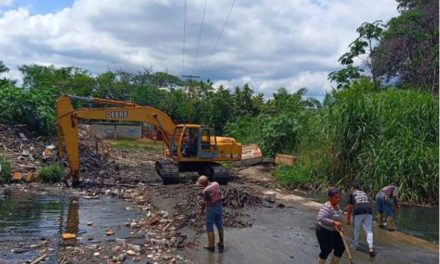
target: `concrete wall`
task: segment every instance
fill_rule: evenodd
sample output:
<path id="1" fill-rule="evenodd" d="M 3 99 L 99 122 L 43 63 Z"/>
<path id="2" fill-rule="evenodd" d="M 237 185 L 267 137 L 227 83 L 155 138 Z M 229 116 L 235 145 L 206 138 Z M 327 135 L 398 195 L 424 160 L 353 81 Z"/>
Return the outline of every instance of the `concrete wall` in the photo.
<path id="1" fill-rule="evenodd" d="M 142 126 L 140 125 L 123 125 L 101 124 L 91 124 L 91 127 L 94 133 L 102 137 L 107 139 L 120 138 L 141 138 L 142 136 Z"/>

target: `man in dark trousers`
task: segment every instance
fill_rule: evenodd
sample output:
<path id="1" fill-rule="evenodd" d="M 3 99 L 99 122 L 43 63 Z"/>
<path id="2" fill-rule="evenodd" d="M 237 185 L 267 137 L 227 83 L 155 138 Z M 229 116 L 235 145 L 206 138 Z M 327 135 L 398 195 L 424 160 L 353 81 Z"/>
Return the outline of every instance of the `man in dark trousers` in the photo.
<path id="1" fill-rule="evenodd" d="M 206 207 L 206 221 L 208 236 L 208 245 L 204 246 L 207 250 L 212 252 L 215 251 L 215 243 L 214 224 L 216 225 L 218 232 L 219 240 L 218 247 L 220 252 L 222 252 L 224 248 L 224 234 L 223 230 L 222 207 L 222 195 L 221 191 L 220 186 L 217 182 L 210 182 L 207 176 L 200 176 L 197 183 L 205 189 L 202 192 L 203 202 L 200 209 L 200 213 L 202 216 Z"/>
<path id="2" fill-rule="evenodd" d="M 373 217 L 373 213 L 370 201 L 366 193 L 360 189 L 360 185 L 356 182 L 352 184 L 351 192 L 349 195 L 348 203 L 347 207 L 348 211 L 347 218 L 347 225 L 351 225 L 351 216 L 353 213 L 354 231 L 353 241 L 353 245 L 356 249 L 359 245 L 360 228 L 361 224 L 366 234 L 366 237 L 369 248 L 369 253 L 371 257 L 375 257 L 375 253 L 373 245 L 373 234 L 372 229 Z"/>

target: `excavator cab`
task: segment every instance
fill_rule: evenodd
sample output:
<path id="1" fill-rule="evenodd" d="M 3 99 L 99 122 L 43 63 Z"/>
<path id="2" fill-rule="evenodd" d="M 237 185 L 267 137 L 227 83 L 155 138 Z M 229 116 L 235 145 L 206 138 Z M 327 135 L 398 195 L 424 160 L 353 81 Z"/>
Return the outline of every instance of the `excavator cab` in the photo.
<path id="1" fill-rule="evenodd" d="M 207 127 L 193 124 L 186 124 L 184 125 L 177 125 L 174 131 L 171 142 L 170 147 L 171 156 L 176 159 L 180 161 L 191 161 L 203 159 L 215 159 L 218 153 L 216 138 L 214 135 L 213 130 Z"/>

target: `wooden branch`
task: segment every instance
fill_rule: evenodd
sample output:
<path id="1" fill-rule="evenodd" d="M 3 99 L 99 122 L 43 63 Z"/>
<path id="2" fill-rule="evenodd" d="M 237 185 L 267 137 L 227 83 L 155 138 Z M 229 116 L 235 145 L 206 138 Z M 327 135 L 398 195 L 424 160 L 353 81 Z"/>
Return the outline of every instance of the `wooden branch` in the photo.
<path id="1" fill-rule="evenodd" d="M 46 252 L 44 255 L 43 253 L 43 255 L 39 257 L 35 260 L 32 262 L 30 263 L 32 264 L 36 264 L 45 259 L 48 255 Z"/>

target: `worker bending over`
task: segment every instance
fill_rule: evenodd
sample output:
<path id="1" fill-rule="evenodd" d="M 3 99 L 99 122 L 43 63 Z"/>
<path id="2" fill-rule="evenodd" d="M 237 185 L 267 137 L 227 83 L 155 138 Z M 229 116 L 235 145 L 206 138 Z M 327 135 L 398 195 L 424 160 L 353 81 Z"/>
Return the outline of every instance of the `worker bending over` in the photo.
<path id="1" fill-rule="evenodd" d="M 395 231 L 396 229 L 394 221 L 394 216 L 395 212 L 399 207 L 398 199 L 397 195 L 398 195 L 399 188 L 396 183 L 391 183 L 391 184 L 383 188 L 377 193 L 376 197 L 377 209 L 378 213 L 377 217 L 378 225 L 379 227 L 383 227 L 384 213 L 386 217 L 387 227 L 388 231 Z"/>
<path id="2" fill-rule="evenodd" d="M 220 252 L 224 251 L 224 234 L 223 230 L 222 209 L 222 195 L 221 191 L 220 186 L 217 182 L 210 182 L 207 176 L 200 176 L 198 180 L 198 185 L 202 186 L 204 189 L 202 193 L 203 202 L 200 208 L 200 213 L 202 216 L 206 207 L 206 221 L 208 236 L 208 245 L 203 246 L 209 251 L 214 252 L 215 250 L 215 244 L 214 223 L 218 231 L 219 241 L 217 245 Z"/>

